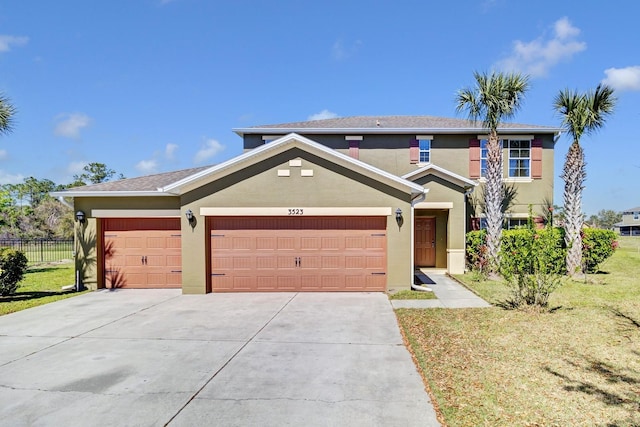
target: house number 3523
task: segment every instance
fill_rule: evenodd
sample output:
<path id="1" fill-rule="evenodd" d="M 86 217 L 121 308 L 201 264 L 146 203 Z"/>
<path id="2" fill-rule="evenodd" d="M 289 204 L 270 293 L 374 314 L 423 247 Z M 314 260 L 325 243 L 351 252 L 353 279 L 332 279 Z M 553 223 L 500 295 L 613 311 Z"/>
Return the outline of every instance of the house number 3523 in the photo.
<path id="1" fill-rule="evenodd" d="M 289 208 L 288 211 L 288 215 L 303 215 L 304 213 L 302 208 Z"/>

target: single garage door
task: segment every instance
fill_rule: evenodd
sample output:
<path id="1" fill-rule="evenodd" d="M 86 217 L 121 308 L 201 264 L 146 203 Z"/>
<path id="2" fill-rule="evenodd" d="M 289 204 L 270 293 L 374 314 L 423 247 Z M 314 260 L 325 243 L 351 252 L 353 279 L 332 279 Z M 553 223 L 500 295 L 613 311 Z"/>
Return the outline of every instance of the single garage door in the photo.
<path id="1" fill-rule="evenodd" d="M 288 291 L 386 291 L 387 240 L 386 235 L 386 217 L 209 217 L 208 224 L 211 236 L 211 283 L 213 292 Z"/>
<path id="2" fill-rule="evenodd" d="M 104 263 L 105 283 L 106 288 L 181 288 L 181 245 L 180 218 L 109 218 L 103 220 Z"/>

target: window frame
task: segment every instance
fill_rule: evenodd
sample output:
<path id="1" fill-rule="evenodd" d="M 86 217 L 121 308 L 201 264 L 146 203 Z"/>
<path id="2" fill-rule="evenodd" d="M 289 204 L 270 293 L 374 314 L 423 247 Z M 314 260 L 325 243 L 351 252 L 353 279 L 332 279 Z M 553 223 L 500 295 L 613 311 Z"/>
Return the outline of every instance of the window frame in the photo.
<path id="1" fill-rule="evenodd" d="M 514 179 L 531 179 L 531 165 L 532 157 L 531 153 L 532 149 L 532 139 L 521 138 L 515 138 L 505 139 L 508 153 L 507 178 Z M 525 142 L 529 145 L 526 147 L 515 147 L 511 145 L 516 143 L 520 144 Z M 518 174 L 517 171 L 526 171 L 526 175 Z M 516 157 L 511 155 L 516 151 L 519 155 Z M 516 166 L 511 166 L 514 161 Z M 526 161 L 526 167 L 522 166 Z M 521 155 L 526 152 L 526 156 Z"/>
<path id="2" fill-rule="evenodd" d="M 416 135 L 416 139 L 418 143 L 418 164 L 427 164 L 432 163 L 432 153 L 433 135 Z M 428 143 L 428 148 L 424 149 L 423 146 L 423 142 Z M 426 154 L 426 161 L 424 155 Z"/>

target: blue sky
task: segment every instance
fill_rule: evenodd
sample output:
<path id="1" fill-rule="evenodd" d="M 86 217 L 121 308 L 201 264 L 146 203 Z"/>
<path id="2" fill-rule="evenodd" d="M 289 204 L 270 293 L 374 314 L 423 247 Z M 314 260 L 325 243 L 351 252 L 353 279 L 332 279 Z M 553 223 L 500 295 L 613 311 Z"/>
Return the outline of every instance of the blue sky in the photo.
<path id="1" fill-rule="evenodd" d="M 457 90 L 473 84 L 473 71 L 512 70 L 530 73 L 532 88 L 514 122 L 555 126 L 561 125 L 551 108 L 553 98 L 562 87 L 588 91 L 604 80 L 617 89 L 618 108 L 603 130 L 582 140 L 586 151 L 588 176 L 582 207 L 588 215 L 603 209 L 621 210 L 640 205 L 637 177 L 640 173 L 640 138 L 634 126 L 640 121 L 640 55 L 637 31 L 640 2 L 624 0 L 609 3 L 556 1 L 525 2 L 502 0 L 439 2 L 411 1 L 354 1 L 132 0 L 91 1 L 81 0 L 36 1 L 10 0 L 0 3 L 0 89 L 18 109 L 14 132 L 0 137 L 0 183 L 17 183 L 29 176 L 65 184 L 89 162 L 101 162 L 129 177 L 221 162 L 241 153 L 241 140 L 231 128 L 352 115 L 427 115 L 457 117 L 453 101 Z M 556 145 L 556 204 L 562 205 L 561 165 L 571 140 L 563 135 Z"/>

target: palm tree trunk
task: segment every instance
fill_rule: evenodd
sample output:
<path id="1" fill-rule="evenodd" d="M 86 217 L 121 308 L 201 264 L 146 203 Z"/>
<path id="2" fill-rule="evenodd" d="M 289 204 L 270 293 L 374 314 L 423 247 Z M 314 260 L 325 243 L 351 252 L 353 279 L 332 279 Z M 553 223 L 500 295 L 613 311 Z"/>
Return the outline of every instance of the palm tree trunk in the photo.
<path id="1" fill-rule="evenodd" d="M 503 160 L 501 143 L 496 132 L 492 131 L 489 136 L 487 148 L 487 170 L 485 194 L 485 217 L 487 224 L 487 247 L 489 259 L 492 264 L 491 269 L 495 271 L 499 264 L 499 255 L 501 240 L 503 221 L 502 203 L 503 193 Z"/>
<path id="2" fill-rule="evenodd" d="M 583 216 L 581 207 L 582 195 L 582 191 L 584 188 L 584 181 L 586 177 L 584 151 L 576 139 L 569 148 L 561 178 L 565 181 L 564 194 L 565 234 L 565 242 L 567 247 L 566 266 L 568 275 L 573 276 L 577 272 L 582 271 L 582 237 L 581 232 L 583 224 Z"/>

